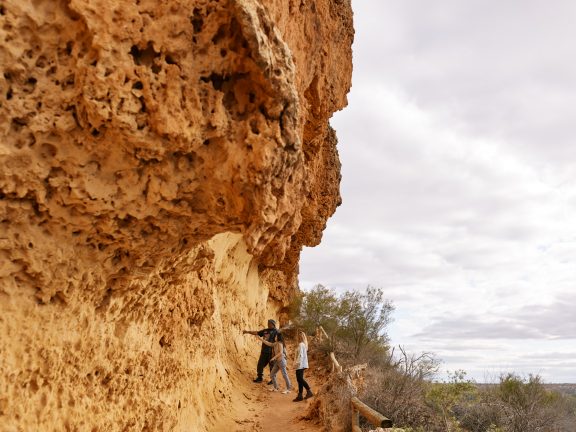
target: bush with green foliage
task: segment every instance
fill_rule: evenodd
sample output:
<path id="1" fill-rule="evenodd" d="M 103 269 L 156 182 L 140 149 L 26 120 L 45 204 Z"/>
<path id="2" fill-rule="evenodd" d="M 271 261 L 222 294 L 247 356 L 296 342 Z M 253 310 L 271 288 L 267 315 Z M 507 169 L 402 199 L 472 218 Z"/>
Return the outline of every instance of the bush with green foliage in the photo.
<path id="1" fill-rule="evenodd" d="M 391 315 L 394 309 L 392 303 L 384 299 L 383 290 L 368 286 L 365 292 L 347 291 L 338 298 L 337 319 L 339 325 L 335 334 L 344 342 L 349 354 L 357 360 L 367 347 L 387 347 L 388 337 L 384 330 L 392 320 Z"/>
<path id="2" fill-rule="evenodd" d="M 304 329 L 309 333 L 313 333 L 318 326 L 322 326 L 330 337 L 330 344 L 329 349 L 339 354 L 339 358 L 345 361 L 349 359 L 355 362 L 376 357 L 386 357 L 388 337 L 385 331 L 386 326 L 391 322 L 391 315 L 394 309 L 392 303 L 384 298 L 383 292 L 380 288 L 368 287 L 364 292 L 348 291 L 339 296 L 332 290 L 319 284 L 310 291 L 305 293 L 295 301 L 292 307 L 296 324 Z"/>
<path id="3" fill-rule="evenodd" d="M 538 375 L 530 375 L 526 378 L 522 378 L 516 374 L 510 373 L 501 376 L 498 384 L 481 386 L 472 404 L 461 409 L 458 416 L 461 425 L 468 431 L 474 432 L 497 431 L 507 432 L 542 431 L 571 431 L 576 421 L 575 413 L 570 408 L 568 398 L 557 392 L 547 390 Z"/>
<path id="4" fill-rule="evenodd" d="M 461 431 L 460 424 L 455 411 L 473 403 L 476 393 L 476 387 L 472 381 L 466 378 L 466 372 L 462 370 L 458 370 L 448 374 L 449 380 L 441 383 L 431 383 L 425 397 L 426 401 L 441 417 L 446 431 Z"/>

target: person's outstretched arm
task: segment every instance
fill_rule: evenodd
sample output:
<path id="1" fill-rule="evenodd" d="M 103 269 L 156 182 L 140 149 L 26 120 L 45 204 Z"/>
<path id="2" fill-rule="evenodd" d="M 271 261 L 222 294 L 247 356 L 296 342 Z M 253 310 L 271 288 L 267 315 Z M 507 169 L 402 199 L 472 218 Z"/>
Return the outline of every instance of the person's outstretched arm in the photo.
<path id="1" fill-rule="evenodd" d="M 264 339 L 263 337 L 259 337 L 260 340 L 266 345 L 272 347 L 274 346 L 274 343 L 269 342 Z"/>
<path id="2" fill-rule="evenodd" d="M 258 335 L 258 331 L 243 330 L 243 334 L 247 334 L 256 335 L 256 336 Z"/>

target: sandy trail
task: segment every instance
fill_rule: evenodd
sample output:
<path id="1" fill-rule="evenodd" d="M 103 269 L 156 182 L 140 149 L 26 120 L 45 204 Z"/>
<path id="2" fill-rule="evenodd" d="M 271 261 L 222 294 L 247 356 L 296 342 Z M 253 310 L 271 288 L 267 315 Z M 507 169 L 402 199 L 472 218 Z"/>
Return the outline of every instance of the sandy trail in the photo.
<path id="1" fill-rule="evenodd" d="M 323 428 L 300 418 L 306 412 L 308 405 L 313 398 L 299 402 L 292 402 L 298 393 L 293 391 L 288 394 L 268 391 L 272 386 L 265 383 L 255 384 L 247 374 L 239 378 L 235 383 L 238 391 L 234 405 L 211 430 L 218 432 L 322 432 Z M 317 387 L 313 378 L 306 377 L 313 390 Z M 290 369 L 289 374 L 294 385 L 296 382 L 294 371 Z M 283 391 L 284 382 L 279 373 L 279 383 Z"/>

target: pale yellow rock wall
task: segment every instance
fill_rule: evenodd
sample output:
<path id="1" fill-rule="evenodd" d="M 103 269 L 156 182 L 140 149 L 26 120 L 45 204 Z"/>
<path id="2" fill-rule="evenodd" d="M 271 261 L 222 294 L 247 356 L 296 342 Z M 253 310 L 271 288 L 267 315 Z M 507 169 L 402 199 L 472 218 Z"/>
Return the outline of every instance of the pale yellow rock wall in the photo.
<path id="1" fill-rule="evenodd" d="M 155 271 L 141 279 L 132 281 L 126 292 L 112 294 L 96 307 L 91 304 L 74 304 L 64 308 L 58 301 L 42 306 L 26 296 L 5 298 L 2 307 L 2 374 L 0 430 L 163 430 L 202 430 L 209 420 L 208 413 L 222 411 L 233 394 L 229 375 L 238 373 L 238 365 L 252 351 L 257 349 L 253 341 L 241 335 L 241 329 L 266 321 L 267 288 L 260 285 L 257 266 L 239 235 L 222 234 L 176 259 L 168 259 Z M 199 253 L 204 261 L 201 268 L 197 266 Z M 172 274 L 175 267 L 179 269 L 179 275 Z"/>
<path id="2" fill-rule="evenodd" d="M 230 404 L 241 361 L 258 349 L 255 341 L 240 335 L 242 329 L 260 327 L 269 316 L 280 317 L 295 291 L 300 247 L 319 243 L 326 220 L 339 204 L 339 166 L 335 135 L 328 125 L 330 115 L 345 105 L 350 84 L 352 27 L 349 1 L 165 0 L 3 0 L 0 4 L 0 328 L 0 431 L 60 430 L 209 430 L 214 417 Z"/>

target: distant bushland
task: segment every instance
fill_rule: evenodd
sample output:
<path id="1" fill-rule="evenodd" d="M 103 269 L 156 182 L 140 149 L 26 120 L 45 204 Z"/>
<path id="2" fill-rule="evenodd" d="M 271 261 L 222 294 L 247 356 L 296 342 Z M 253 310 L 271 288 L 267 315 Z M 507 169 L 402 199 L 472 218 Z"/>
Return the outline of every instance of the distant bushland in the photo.
<path id="1" fill-rule="evenodd" d="M 334 352 L 344 368 L 363 363 L 367 364 L 362 384 L 358 390 L 360 399 L 394 421 L 395 426 L 410 432 L 574 432 L 576 423 L 576 384 L 545 384 L 539 375 L 522 376 L 514 373 L 504 373 L 491 384 L 478 384 L 467 378 L 466 372 L 461 370 L 450 373 L 448 379 L 441 382 L 435 381 L 440 362 L 433 353 L 410 354 L 401 346 L 395 348 L 390 346 L 386 331 L 388 325 L 392 320 L 393 304 L 384 298 L 382 289 L 369 287 L 364 291 L 347 291 L 339 295 L 327 287 L 318 285 L 294 301 L 291 308 L 293 322 L 311 334 L 321 325 L 329 336 L 317 349 L 326 353 Z M 350 415 L 347 397 L 333 397 L 331 401 L 339 401 L 344 405 L 333 409 L 340 414 Z M 333 385 L 329 391 L 347 395 L 351 389 Z M 343 419 L 343 424 L 349 425 L 351 421 Z"/>

